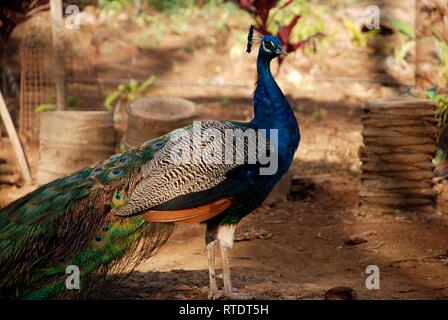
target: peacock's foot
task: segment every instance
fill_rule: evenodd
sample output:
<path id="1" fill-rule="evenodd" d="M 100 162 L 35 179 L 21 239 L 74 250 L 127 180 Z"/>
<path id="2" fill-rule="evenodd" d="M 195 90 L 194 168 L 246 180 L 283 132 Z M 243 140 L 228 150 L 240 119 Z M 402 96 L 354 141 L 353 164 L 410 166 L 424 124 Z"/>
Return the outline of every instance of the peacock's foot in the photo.
<path id="1" fill-rule="evenodd" d="M 208 298 L 211 300 L 217 300 L 227 298 L 225 299 L 236 300 L 252 300 L 255 298 L 251 295 L 246 293 L 240 292 L 239 291 L 235 289 L 232 291 L 228 292 L 224 290 L 213 289 L 209 289 Z"/>
<path id="2" fill-rule="evenodd" d="M 231 291 L 224 291 L 223 294 L 225 298 L 232 300 L 253 300 L 254 298 L 253 296 L 247 293 L 242 292 L 238 291 L 240 290 L 234 289 Z"/>
<path id="3" fill-rule="evenodd" d="M 208 298 L 210 300 L 218 300 L 223 298 L 224 296 L 223 291 L 216 288 L 211 288 L 209 289 Z"/>

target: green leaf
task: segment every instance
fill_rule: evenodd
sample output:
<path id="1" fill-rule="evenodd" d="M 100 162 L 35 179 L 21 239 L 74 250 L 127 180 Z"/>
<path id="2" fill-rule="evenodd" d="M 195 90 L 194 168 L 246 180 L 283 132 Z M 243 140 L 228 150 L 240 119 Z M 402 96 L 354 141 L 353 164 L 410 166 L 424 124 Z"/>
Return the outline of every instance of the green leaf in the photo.
<path id="1" fill-rule="evenodd" d="M 57 109 L 57 106 L 54 104 L 40 104 L 35 108 L 35 112 L 38 113 L 46 111 L 55 110 Z"/>
<path id="2" fill-rule="evenodd" d="M 57 96 L 56 92 L 53 92 L 49 94 L 48 97 L 50 100 L 56 101 Z"/>
<path id="3" fill-rule="evenodd" d="M 433 26 L 429 26 L 429 27 L 431 31 L 431 32 L 435 38 L 439 41 L 443 41 L 443 40 L 440 34 Z"/>
<path id="4" fill-rule="evenodd" d="M 447 154 L 442 150 L 438 150 L 436 153 L 435 157 L 432 160 L 433 165 L 437 166 L 437 165 L 441 163 L 447 158 Z"/>
<path id="5" fill-rule="evenodd" d="M 144 93 L 154 82 L 156 78 L 154 75 L 152 75 L 149 77 L 138 87 L 137 92 L 140 93 Z"/>
<path id="6" fill-rule="evenodd" d="M 133 94 L 131 93 L 129 93 L 127 97 L 127 101 L 130 102 L 134 101 L 136 98 L 137 97 Z"/>
<path id="7" fill-rule="evenodd" d="M 132 93 L 135 93 L 138 87 L 138 83 L 135 79 L 131 79 L 128 85 L 130 90 L 128 90 Z"/>
<path id="8" fill-rule="evenodd" d="M 115 91 L 107 96 L 104 102 L 104 107 L 111 112 L 113 103 L 117 100 L 121 93 L 119 91 Z"/>
<path id="9" fill-rule="evenodd" d="M 71 107 L 77 107 L 82 106 L 83 102 L 83 100 L 77 97 L 71 96 L 69 96 L 68 99 L 68 106 Z"/>
<path id="10" fill-rule="evenodd" d="M 401 33 L 413 39 L 415 39 L 415 34 L 414 30 L 412 26 L 406 22 L 392 18 L 388 18 L 388 20 L 392 25 L 395 29 L 396 29 Z"/>
<path id="11" fill-rule="evenodd" d="M 427 98 L 432 99 L 430 100 L 434 100 L 436 96 L 436 92 L 432 91 L 427 91 L 426 94 Z"/>
<path id="12" fill-rule="evenodd" d="M 395 59 L 398 61 L 403 61 L 409 51 L 415 46 L 415 41 L 409 41 L 401 46 L 395 54 Z"/>
<path id="13" fill-rule="evenodd" d="M 348 30 L 351 31 L 353 38 L 353 40 L 358 46 L 363 47 L 366 45 L 367 41 L 366 37 L 363 34 L 355 25 L 352 21 L 348 20 L 344 20 L 343 23 Z"/>
<path id="14" fill-rule="evenodd" d="M 222 96 L 220 100 L 221 100 L 221 104 L 224 106 L 228 106 L 230 103 L 230 98 L 227 96 Z"/>

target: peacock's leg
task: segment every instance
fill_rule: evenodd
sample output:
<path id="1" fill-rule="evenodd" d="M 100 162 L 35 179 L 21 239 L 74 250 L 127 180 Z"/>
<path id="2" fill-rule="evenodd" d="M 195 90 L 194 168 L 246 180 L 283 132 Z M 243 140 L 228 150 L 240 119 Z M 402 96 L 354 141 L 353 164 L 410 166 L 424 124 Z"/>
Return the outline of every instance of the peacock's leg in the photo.
<path id="1" fill-rule="evenodd" d="M 208 298 L 213 300 L 218 299 L 222 297 L 222 293 L 219 291 L 216 283 L 215 264 L 215 251 L 217 243 L 217 239 L 207 244 L 208 265 L 209 269 L 209 274 L 210 284 Z"/>
<path id="2" fill-rule="evenodd" d="M 206 232 L 205 235 L 207 251 L 210 284 L 209 289 L 208 298 L 213 300 L 222 298 L 222 291 L 218 290 L 216 282 L 215 263 L 215 259 L 216 247 L 218 242 L 217 237 L 218 225 L 207 224 Z"/>
<path id="3" fill-rule="evenodd" d="M 232 286 L 231 280 L 231 276 L 229 259 L 228 254 L 233 245 L 234 233 L 235 229 L 235 225 L 221 225 L 218 230 L 218 234 L 217 236 L 220 246 L 222 259 L 224 288 L 223 292 L 225 297 L 232 299 L 252 299 L 253 297 L 245 293 L 235 292 Z"/>
<path id="4" fill-rule="evenodd" d="M 232 294 L 233 291 L 232 286 L 231 279 L 230 266 L 228 257 L 228 253 L 230 249 L 230 247 L 221 244 L 220 246 L 222 259 L 223 274 L 224 290 L 224 295 L 228 296 Z"/>

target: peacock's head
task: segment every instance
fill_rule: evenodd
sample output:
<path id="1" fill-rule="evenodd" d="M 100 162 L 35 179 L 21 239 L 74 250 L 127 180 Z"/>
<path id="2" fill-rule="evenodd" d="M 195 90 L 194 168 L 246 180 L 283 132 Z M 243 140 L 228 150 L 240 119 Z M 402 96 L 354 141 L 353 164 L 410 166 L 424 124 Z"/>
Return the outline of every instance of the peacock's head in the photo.
<path id="1" fill-rule="evenodd" d="M 254 44 L 259 44 L 260 48 L 259 49 L 259 56 L 264 57 L 270 60 L 280 55 L 287 55 L 287 53 L 282 46 L 282 42 L 278 37 L 270 35 L 260 36 L 262 35 L 254 35 L 254 28 L 255 27 L 251 26 L 248 35 L 247 52 L 250 53 Z"/>

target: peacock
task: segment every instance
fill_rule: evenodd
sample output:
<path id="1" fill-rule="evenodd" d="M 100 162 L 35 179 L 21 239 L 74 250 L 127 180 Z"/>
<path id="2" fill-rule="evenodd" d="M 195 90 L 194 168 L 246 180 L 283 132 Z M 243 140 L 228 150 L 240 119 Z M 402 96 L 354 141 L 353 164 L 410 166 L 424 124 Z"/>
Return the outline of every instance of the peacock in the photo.
<path id="1" fill-rule="evenodd" d="M 257 70 L 258 76 L 253 97 L 254 117 L 250 122 L 224 121 L 199 121 L 111 157 L 68 176 L 49 182 L 0 210 L 0 297 L 8 299 L 41 299 L 82 297 L 97 290 L 108 281 L 119 278 L 156 253 L 168 240 L 173 231 L 175 223 L 202 223 L 206 225 L 205 240 L 209 269 L 209 299 L 227 298 L 238 299 L 249 296 L 232 288 L 229 259 L 229 252 L 233 245 L 235 227 L 241 219 L 259 207 L 278 181 L 291 165 L 300 140 L 300 130 L 292 108 L 271 74 L 270 63 L 274 58 L 287 54 L 276 36 L 256 34 L 251 26 L 248 34 L 247 53 L 258 44 Z M 80 290 L 69 290 L 66 285 L 67 276 L 66 271 L 67 266 L 79 267 L 81 286 Z M 215 270 L 215 254 L 218 247 L 221 252 L 223 281 L 223 290 L 218 289 Z"/>

